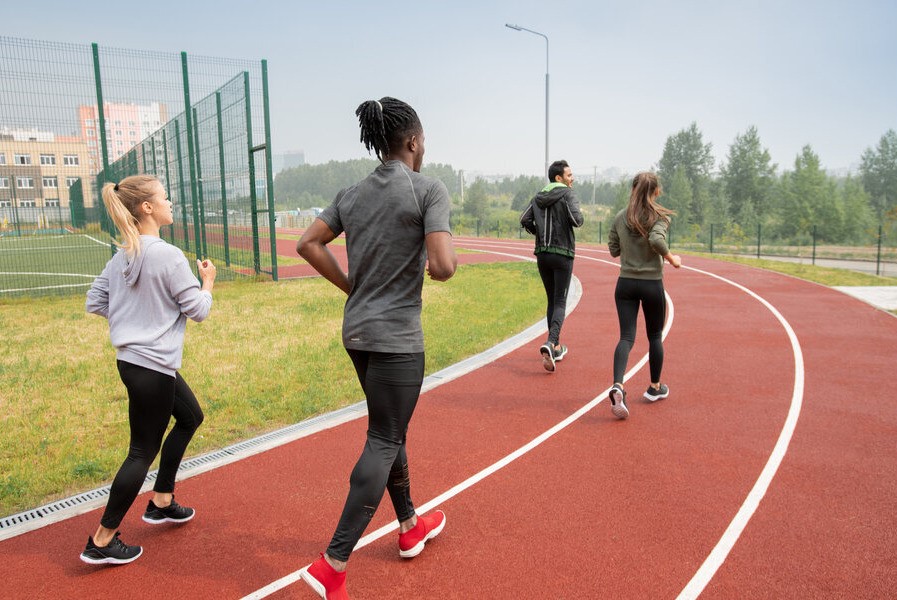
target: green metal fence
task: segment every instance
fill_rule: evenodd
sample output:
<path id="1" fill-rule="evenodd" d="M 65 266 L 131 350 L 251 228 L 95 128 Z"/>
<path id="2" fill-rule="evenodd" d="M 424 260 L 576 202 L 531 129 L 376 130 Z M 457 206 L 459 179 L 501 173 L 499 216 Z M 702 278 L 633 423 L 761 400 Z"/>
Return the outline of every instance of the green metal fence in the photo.
<path id="1" fill-rule="evenodd" d="M 155 174 L 167 189 L 174 206 L 175 224 L 162 230 L 163 237 L 191 255 L 211 258 L 219 267 L 219 277 L 260 276 L 277 280 L 277 265 L 266 60 L 258 62 L 128 50 L 0 37 L 0 297 L 84 292 L 114 251 L 114 230 L 98 196 L 103 183 L 139 173 Z"/>

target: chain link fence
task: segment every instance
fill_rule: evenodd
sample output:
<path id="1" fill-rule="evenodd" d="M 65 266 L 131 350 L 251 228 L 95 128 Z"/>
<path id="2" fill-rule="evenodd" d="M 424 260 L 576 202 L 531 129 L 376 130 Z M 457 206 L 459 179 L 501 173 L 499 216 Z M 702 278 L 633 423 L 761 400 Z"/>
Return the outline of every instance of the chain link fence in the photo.
<path id="1" fill-rule="evenodd" d="M 105 212 L 99 192 L 105 182 L 116 182 L 129 175 L 144 173 L 157 176 L 166 188 L 173 203 L 174 225 L 163 228 L 162 236 L 191 255 L 215 260 L 221 277 L 261 276 L 278 279 L 266 61 L 249 61 L 141 51 L 0 37 L 0 297 L 84 292 L 115 250 L 115 229 Z"/>

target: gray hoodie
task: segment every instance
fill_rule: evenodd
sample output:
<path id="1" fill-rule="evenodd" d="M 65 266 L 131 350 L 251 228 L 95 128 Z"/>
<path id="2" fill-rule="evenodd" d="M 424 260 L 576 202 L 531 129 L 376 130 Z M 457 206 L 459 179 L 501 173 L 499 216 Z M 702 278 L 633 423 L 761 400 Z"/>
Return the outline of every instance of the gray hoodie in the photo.
<path id="1" fill-rule="evenodd" d="M 111 344 L 117 349 L 117 359 L 173 376 L 181 365 L 186 318 L 199 322 L 208 316 L 212 303 L 211 292 L 201 290 L 199 283 L 182 251 L 157 237 L 141 236 L 141 251 L 129 262 L 127 253 L 121 250 L 112 257 L 87 293 L 86 311 L 108 318 Z"/>

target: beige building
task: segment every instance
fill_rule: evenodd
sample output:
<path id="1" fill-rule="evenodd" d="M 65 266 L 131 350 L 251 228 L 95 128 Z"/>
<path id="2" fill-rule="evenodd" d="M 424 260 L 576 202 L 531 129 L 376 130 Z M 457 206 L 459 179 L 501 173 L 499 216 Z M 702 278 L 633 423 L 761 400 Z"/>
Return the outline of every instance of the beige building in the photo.
<path id="1" fill-rule="evenodd" d="M 16 207 L 20 208 L 69 207 L 70 187 L 80 180 L 85 208 L 94 205 L 92 178 L 90 173 L 88 147 L 85 141 L 75 137 L 59 136 L 49 132 L 30 130 L 16 130 L 0 129 L 0 208 Z"/>

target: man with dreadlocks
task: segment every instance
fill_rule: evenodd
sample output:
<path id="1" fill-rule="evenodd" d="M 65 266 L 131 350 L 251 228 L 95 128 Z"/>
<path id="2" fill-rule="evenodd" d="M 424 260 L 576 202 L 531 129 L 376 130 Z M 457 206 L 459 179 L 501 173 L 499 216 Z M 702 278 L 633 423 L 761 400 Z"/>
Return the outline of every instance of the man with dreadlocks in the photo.
<path id="1" fill-rule="evenodd" d="M 399 524 L 399 555 L 408 559 L 422 552 L 425 542 L 439 535 L 446 522 L 442 510 L 419 518 L 412 504 L 405 435 L 422 387 L 424 368 L 424 343 L 420 318 L 422 285 L 425 270 L 434 281 L 445 281 L 454 274 L 457 263 L 450 230 L 450 200 L 444 183 L 419 173 L 424 158 L 424 131 L 414 108 L 395 98 L 385 97 L 377 101 L 364 101 L 356 110 L 365 147 L 374 151 L 381 164 L 361 182 L 339 192 L 331 205 L 321 213 L 297 243 L 297 252 L 328 280 L 347 294 L 342 331 L 343 343 L 353 363 L 366 399 L 369 421 L 365 446 L 350 476 L 350 488 L 343 512 L 327 551 L 300 575 L 319 595 L 329 600 L 346 597 L 345 570 L 349 556 L 374 515 L 385 489 L 389 493 Z M 349 274 L 343 272 L 326 245 L 345 231 Z"/>

